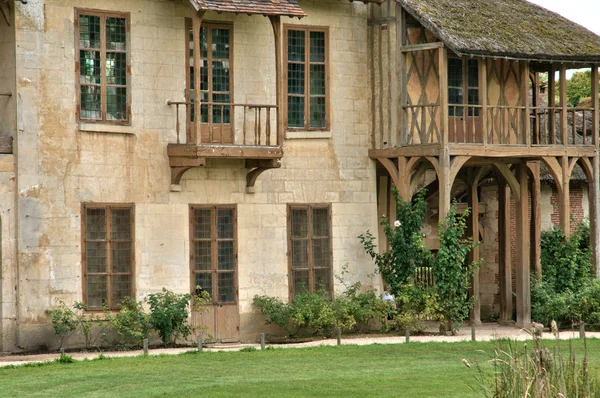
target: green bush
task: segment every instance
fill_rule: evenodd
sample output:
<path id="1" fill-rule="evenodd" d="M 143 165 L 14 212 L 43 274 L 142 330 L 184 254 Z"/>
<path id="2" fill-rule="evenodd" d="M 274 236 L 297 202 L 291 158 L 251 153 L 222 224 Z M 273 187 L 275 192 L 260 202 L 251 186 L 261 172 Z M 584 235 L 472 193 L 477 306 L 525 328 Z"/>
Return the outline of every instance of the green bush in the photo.
<path id="1" fill-rule="evenodd" d="M 426 326 L 425 320 L 437 319 L 440 310 L 437 301 L 437 297 L 434 289 L 410 284 L 406 284 L 401 289 L 399 294 L 395 297 L 396 307 L 394 320 L 398 329 L 403 330 L 409 329 L 412 332 L 421 332 L 425 330 Z"/>
<path id="2" fill-rule="evenodd" d="M 253 300 L 253 304 L 258 307 L 265 320 L 265 324 L 272 324 L 277 325 L 284 329 L 286 336 L 294 335 L 298 330 L 294 331 L 291 322 L 292 310 L 291 306 L 278 298 L 264 295 L 256 295 Z"/>
<path id="3" fill-rule="evenodd" d="M 59 345 L 58 349 L 60 350 L 67 339 L 75 333 L 78 324 L 76 315 L 72 309 L 68 307 L 64 301 L 58 299 L 58 308 L 52 309 L 48 309 L 45 311 L 51 318 L 55 334 L 59 336 Z"/>
<path id="4" fill-rule="evenodd" d="M 190 294 L 178 294 L 163 288 L 161 293 L 148 294 L 146 300 L 150 307 L 150 312 L 149 321 L 151 326 L 156 329 L 164 345 L 173 345 L 179 337 L 187 338 L 192 333 L 187 321 L 189 314 L 188 309 L 192 298 Z"/>
<path id="5" fill-rule="evenodd" d="M 132 297 L 126 297 L 121 300 L 119 313 L 113 315 L 107 312 L 106 317 L 110 324 L 110 328 L 116 333 L 119 338 L 117 344 L 124 348 L 141 347 L 144 339 L 148 338 L 148 336 L 151 326 L 149 322 L 149 316 L 144 310 L 142 301 L 136 302 Z"/>

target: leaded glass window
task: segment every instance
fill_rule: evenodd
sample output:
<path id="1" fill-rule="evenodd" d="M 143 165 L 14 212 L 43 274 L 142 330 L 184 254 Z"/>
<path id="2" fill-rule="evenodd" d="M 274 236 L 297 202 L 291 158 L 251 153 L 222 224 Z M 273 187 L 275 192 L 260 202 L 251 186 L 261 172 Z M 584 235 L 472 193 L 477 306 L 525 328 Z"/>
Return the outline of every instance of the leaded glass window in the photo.
<path id="1" fill-rule="evenodd" d="M 301 28 L 289 25 L 286 29 L 287 67 L 287 128 L 292 129 L 323 130 L 328 129 L 328 106 L 327 101 L 328 91 L 327 82 L 328 78 L 327 35 L 327 30 L 320 28 Z"/>
<path id="2" fill-rule="evenodd" d="M 458 58 L 448 58 L 448 92 L 449 116 L 463 117 L 465 107 L 459 105 L 479 105 L 479 68 L 477 60 L 465 60 Z M 479 116 L 480 112 L 480 108 L 468 108 L 468 116 Z"/>
<path id="3" fill-rule="evenodd" d="M 129 121 L 129 56 L 128 52 L 129 18 L 127 14 L 82 10 L 78 10 L 76 14 L 76 26 L 78 41 L 78 64 L 79 78 L 78 82 L 79 92 L 78 114 L 81 121 L 117 122 L 123 123 Z"/>

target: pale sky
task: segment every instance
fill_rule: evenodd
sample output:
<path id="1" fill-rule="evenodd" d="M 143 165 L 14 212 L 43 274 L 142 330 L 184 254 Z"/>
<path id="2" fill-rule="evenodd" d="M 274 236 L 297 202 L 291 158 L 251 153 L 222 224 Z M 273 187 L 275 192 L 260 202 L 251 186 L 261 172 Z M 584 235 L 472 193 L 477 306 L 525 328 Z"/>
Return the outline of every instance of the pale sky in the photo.
<path id="1" fill-rule="evenodd" d="M 527 0 L 549 10 L 557 13 L 585 27 L 589 30 L 599 35 L 600 35 L 600 0 Z M 503 1 L 501 0 L 492 0 L 495 1 Z"/>

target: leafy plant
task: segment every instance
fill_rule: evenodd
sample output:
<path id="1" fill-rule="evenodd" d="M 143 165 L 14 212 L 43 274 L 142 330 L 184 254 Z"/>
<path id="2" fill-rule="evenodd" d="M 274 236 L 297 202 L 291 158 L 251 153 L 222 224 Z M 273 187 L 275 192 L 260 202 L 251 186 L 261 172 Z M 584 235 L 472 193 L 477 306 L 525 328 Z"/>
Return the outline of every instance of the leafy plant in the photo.
<path id="1" fill-rule="evenodd" d="M 111 327 L 116 333 L 119 338 L 119 345 L 126 348 L 135 347 L 141 347 L 143 340 L 147 338 L 151 327 L 149 320 L 149 316 L 144 310 L 142 301 L 136 302 L 132 297 L 126 297 L 121 300 L 119 312 L 114 316 L 108 313 L 106 315 Z"/>
<path id="2" fill-rule="evenodd" d="M 466 221 L 469 214 L 469 208 L 459 215 L 456 212 L 456 206 L 454 202 L 450 208 L 445 220 L 438 225 L 438 234 L 440 241 L 440 249 L 432 261 L 433 272 L 435 279 L 435 288 L 439 298 L 440 326 L 454 335 L 456 325 L 468 317 L 474 301 L 467 296 L 473 271 L 479 266 L 480 262 L 468 262 L 468 255 L 480 242 L 473 242 L 472 238 L 465 237 Z"/>
<path id="3" fill-rule="evenodd" d="M 189 314 L 188 309 L 192 298 L 190 294 L 178 294 L 163 288 L 161 293 L 148 294 L 146 300 L 150 307 L 150 312 L 149 321 L 152 327 L 156 329 L 164 345 L 169 345 L 174 344 L 178 337 L 182 337 L 186 338 L 192 333 L 187 321 Z"/>
<path id="4" fill-rule="evenodd" d="M 61 300 L 57 300 L 58 304 L 58 308 L 52 309 L 48 309 L 45 311 L 51 318 L 55 334 L 59 336 L 59 350 L 62 348 L 65 341 L 74 334 L 77 328 L 78 322 L 76 315 L 72 309 L 67 306 L 65 302 Z"/>
<path id="5" fill-rule="evenodd" d="M 413 332 L 423 332 L 426 328 L 426 320 L 431 319 L 437 319 L 440 309 L 438 305 L 438 300 L 434 289 L 411 284 L 406 284 L 395 298 L 396 308 L 396 314 L 394 318 L 396 325 L 400 330 L 404 330 L 408 329 Z"/>
<path id="6" fill-rule="evenodd" d="M 68 355 L 64 353 L 61 353 L 59 357 L 55 359 L 55 362 L 63 364 L 67 364 L 74 363 L 75 361 L 72 356 Z"/>
<path id="7" fill-rule="evenodd" d="M 298 330 L 298 329 L 294 332 L 291 324 L 292 308 L 289 303 L 284 303 L 280 298 L 263 295 L 255 295 L 252 303 L 258 308 L 265 319 L 265 324 L 272 324 L 280 326 L 285 332 L 286 336 L 294 335 Z"/>
<path id="8" fill-rule="evenodd" d="M 84 341 L 85 347 L 87 350 L 94 348 L 100 340 L 105 340 L 108 334 L 108 330 L 110 325 L 108 320 L 104 317 L 98 316 L 93 313 L 87 313 L 88 306 L 82 302 L 76 302 L 73 306 L 77 325 L 77 333 L 80 334 Z M 108 310 L 109 309 L 105 308 L 105 315 Z"/>

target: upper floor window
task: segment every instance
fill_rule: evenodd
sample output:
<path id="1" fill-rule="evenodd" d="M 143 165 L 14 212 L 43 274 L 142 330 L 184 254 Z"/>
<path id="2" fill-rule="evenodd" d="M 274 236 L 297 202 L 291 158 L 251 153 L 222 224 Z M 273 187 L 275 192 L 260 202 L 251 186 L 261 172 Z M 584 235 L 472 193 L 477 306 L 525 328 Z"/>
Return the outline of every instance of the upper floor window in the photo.
<path id="1" fill-rule="evenodd" d="M 305 291 L 310 293 L 325 292 L 332 296 L 332 260 L 331 217 L 331 205 L 289 205 L 288 210 L 288 236 L 290 292 L 292 297 Z"/>
<path id="2" fill-rule="evenodd" d="M 286 59 L 286 87 L 287 125 L 288 129 L 315 130 L 325 130 L 329 128 L 328 49 L 328 28 L 305 27 L 290 25 L 285 27 Z"/>
<path id="3" fill-rule="evenodd" d="M 86 10 L 76 10 L 75 21 L 78 59 L 75 69 L 79 71 L 78 88 L 78 118 L 82 121 L 128 123 L 130 111 L 129 74 L 130 69 L 129 58 L 129 14 Z"/>
<path id="4" fill-rule="evenodd" d="M 479 68 L 477 60 L 469 60 L 457 58 L 448 58 L 448 90 L 449 116 L 463 117 L 465 108 L 457 105 L 479 105 Z M 479 116 L 480 111 L 479 108 L 471 108 L 468 108 L 468 116 Z"/>
<path id="5" fill-rule="evenodd" d="M 106 205 L 86 204 L 83 208 L 83 233 L 83 279 L 84 301 L 90 309 L 101 309 L 105 304 L 111 309 L 117 309 L 122 299 L 127 296 L 134 297 L 133 271 L 133 244 L 134 240 L 133 225 L 133 206 L 117 204 L 113 205 Z"/>

